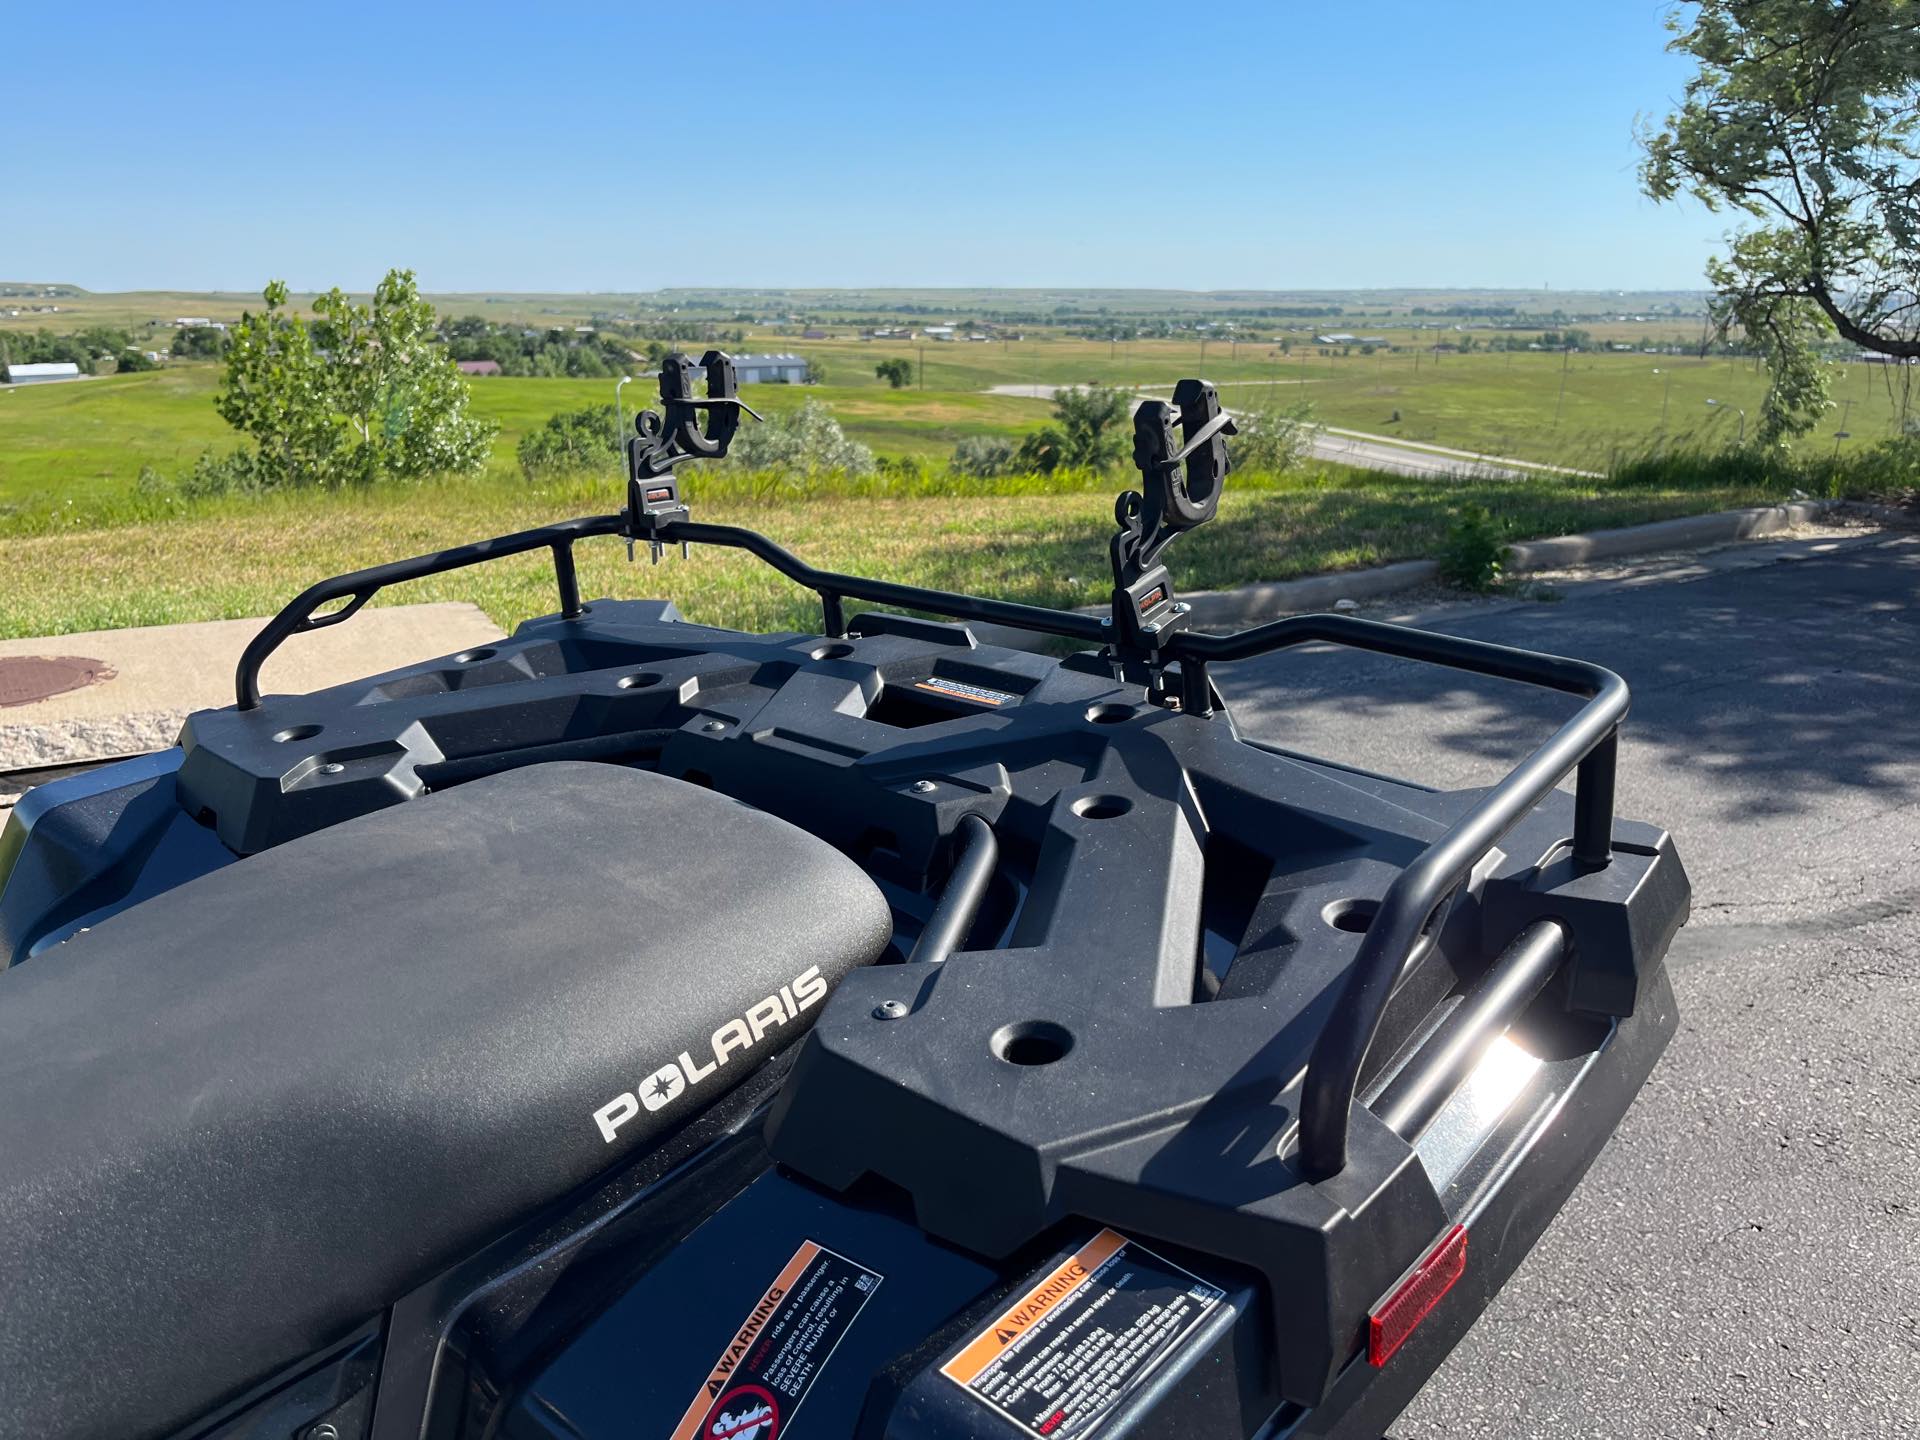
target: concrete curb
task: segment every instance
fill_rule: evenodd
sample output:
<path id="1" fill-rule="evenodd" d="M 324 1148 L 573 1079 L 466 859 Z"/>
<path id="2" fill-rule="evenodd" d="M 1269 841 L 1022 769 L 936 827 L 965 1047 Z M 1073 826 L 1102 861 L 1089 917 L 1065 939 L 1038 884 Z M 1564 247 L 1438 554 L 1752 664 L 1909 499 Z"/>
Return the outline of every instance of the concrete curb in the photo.
<path id="1" fill-rule="evenodd" d="M 1515 543 L 1511 548 L 1507 569 L 1516 573 L 1555 569 L 1602 559 L 1730 543 L 1776 533 L 1813 521 L 1840 502 L 1815 500 L 1646 523 L 1641 525 Z M 1231 590 L 1182 593 L 1180 598 L 1192 605 L 1192 623 L 1204 629 L 1237 628 L 1290 614 L 1327 610 L 1339 601 L 1372 599 L 1433 582 L 1438 576 L 1438 562 L 1417 559 L 1364 570 L 1329 573 L 1285 581 L 1251 583 Z M 993 625 L 974 624 L 970 627 L 979 642 L 1027 650 L 1044 641 L 1031 633 Z M 1083 613 L 1104 614 L 1104 607 L 1083 607 Z"/>
<path id="2" fill-rule="evenodd" d="M 1518 572 L 1560 568 L 1601 559 L 1675 549 L 1695 548 L 1765 536 L 1811 522 L 1833 507 L 1836 502 L 1819 500 L 1681 518 L 1616 529 L 1516 543 L 1512 546 L 1507 569 Z"/>

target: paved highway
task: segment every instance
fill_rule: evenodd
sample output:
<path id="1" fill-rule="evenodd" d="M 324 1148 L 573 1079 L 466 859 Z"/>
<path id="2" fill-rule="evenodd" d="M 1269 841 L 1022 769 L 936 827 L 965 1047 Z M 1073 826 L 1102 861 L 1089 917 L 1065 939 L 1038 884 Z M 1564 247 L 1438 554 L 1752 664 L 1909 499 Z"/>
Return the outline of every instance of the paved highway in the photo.
<path id="1" fill-rule="evenodd" d="M 1779 562 L 1532 605 L 1441 613 L 1435 628 L 1594 659 L 1624 674 L 1635 694 L 1621 752 L 1620 813 L 1672 829 L 1696 889 L 1693 916 L 1669 958 L 1682 1016 L 1680 1033 L 1623 1127 L 1521 1271 L 1394 1429 L 1395 1440 L 1781 1435 L 1920 1436 L 1920 581 L 1920 535 L 1882 534 L 1820 554 L 1781 545 Z M 1448 787 L 1485 783 L 1522 755 L 1567 708 L 1516 686 L 1328 651 L 1248 662 L 1222 678 L 1244 726 L 1257 737 Z"/>

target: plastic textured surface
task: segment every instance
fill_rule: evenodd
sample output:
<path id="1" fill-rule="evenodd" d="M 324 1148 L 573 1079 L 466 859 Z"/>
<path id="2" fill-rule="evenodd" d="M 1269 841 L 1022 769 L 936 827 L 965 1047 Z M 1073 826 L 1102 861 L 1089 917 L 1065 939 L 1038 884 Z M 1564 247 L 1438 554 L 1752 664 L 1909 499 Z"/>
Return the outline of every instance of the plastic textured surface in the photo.
<path id="1" fill-rule="evenodd" d="M 0 975 L 0 1374 L 0 1434 L 151 1434 L 188 1419 L 273 1369 L 334 1340 L 497 1230 L 638 1152 L 799 1033 L 817 1009 L 771 1027 L 659 1112 L 641 1111 L 607 1143 L 593 1112 L 684 1051 L 712 1066 L 713 1038 L 816 965 L 828 984 L 879 954 L 892 928 L 881 894 L 844 856 L 778 820 L 691 785 L 627 768 L 574 764 L 532 767 L 363 818 L 186 883 Z"/>

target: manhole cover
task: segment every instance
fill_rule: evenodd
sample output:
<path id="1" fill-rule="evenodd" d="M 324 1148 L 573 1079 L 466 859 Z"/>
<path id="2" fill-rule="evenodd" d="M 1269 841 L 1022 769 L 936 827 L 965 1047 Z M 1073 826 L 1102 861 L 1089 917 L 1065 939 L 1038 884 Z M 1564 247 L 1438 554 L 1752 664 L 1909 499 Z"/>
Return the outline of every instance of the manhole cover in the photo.
<path id="1" fill-rule="evenodd" d="M 116 671 L 102 661 L 73 656 L 0 656 L 0 708 L 29 704 L 113 678 Z"/>

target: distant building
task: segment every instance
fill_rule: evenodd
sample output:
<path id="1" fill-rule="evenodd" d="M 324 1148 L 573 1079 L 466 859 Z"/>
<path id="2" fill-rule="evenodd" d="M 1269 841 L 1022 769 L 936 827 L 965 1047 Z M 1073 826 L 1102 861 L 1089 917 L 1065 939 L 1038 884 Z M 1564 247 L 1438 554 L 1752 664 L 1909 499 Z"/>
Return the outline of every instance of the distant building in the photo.
<path id="1" fill-rule="evenodd" d="M 800 384 L 806 381 L 807 363 L 804 357 L 789 353 L 775 354 L 746 354 L 733 357 L 739 383 L 779 383 Z"/>
<path id="2" fill-rule="evenodd" d="M 82 375 L 79 366 L 72 362 L 46 362 L 42 363 L 12 364 L 5 368 L 6 380 L 12 384 L 27 384 L 78 379 Z"/>
<path id="3" fill-rule="evenodd" d="M 803 331 L 801 338 L 809 340 L 822 340 L 832 338 L 826 330 L 818 328 L 809 328 Z"/>
<path id="4" fill-rule="evenodd" d="M 1349 333 L 1341 332 L 1316 335 L 1315 343 L 1323 345 L 1348 345 L 1360 343 L 1359 337 Z"/>
<path id="5" fill-rule="evenodd" d="M 224 331 L 227 327 L 224 322 L 218 322 L 206 317 L 177 317 L 173 322 L 177 328 L 209 328 Z"/>
<path id="6" fill-rule="evenodd" d="M 951 341 L 955 339 L 955 328 L 951 326 L 927 326 L 924 331 L 926 338 L 937 341 Z"/>
<path id="7" fill-rule="evenodd" d="M 494 376 L 502 373 L 498 362 L 491 360 L 468 360 L 456 362 L 457 368 L 464 374 L 476 376 Z"/>

